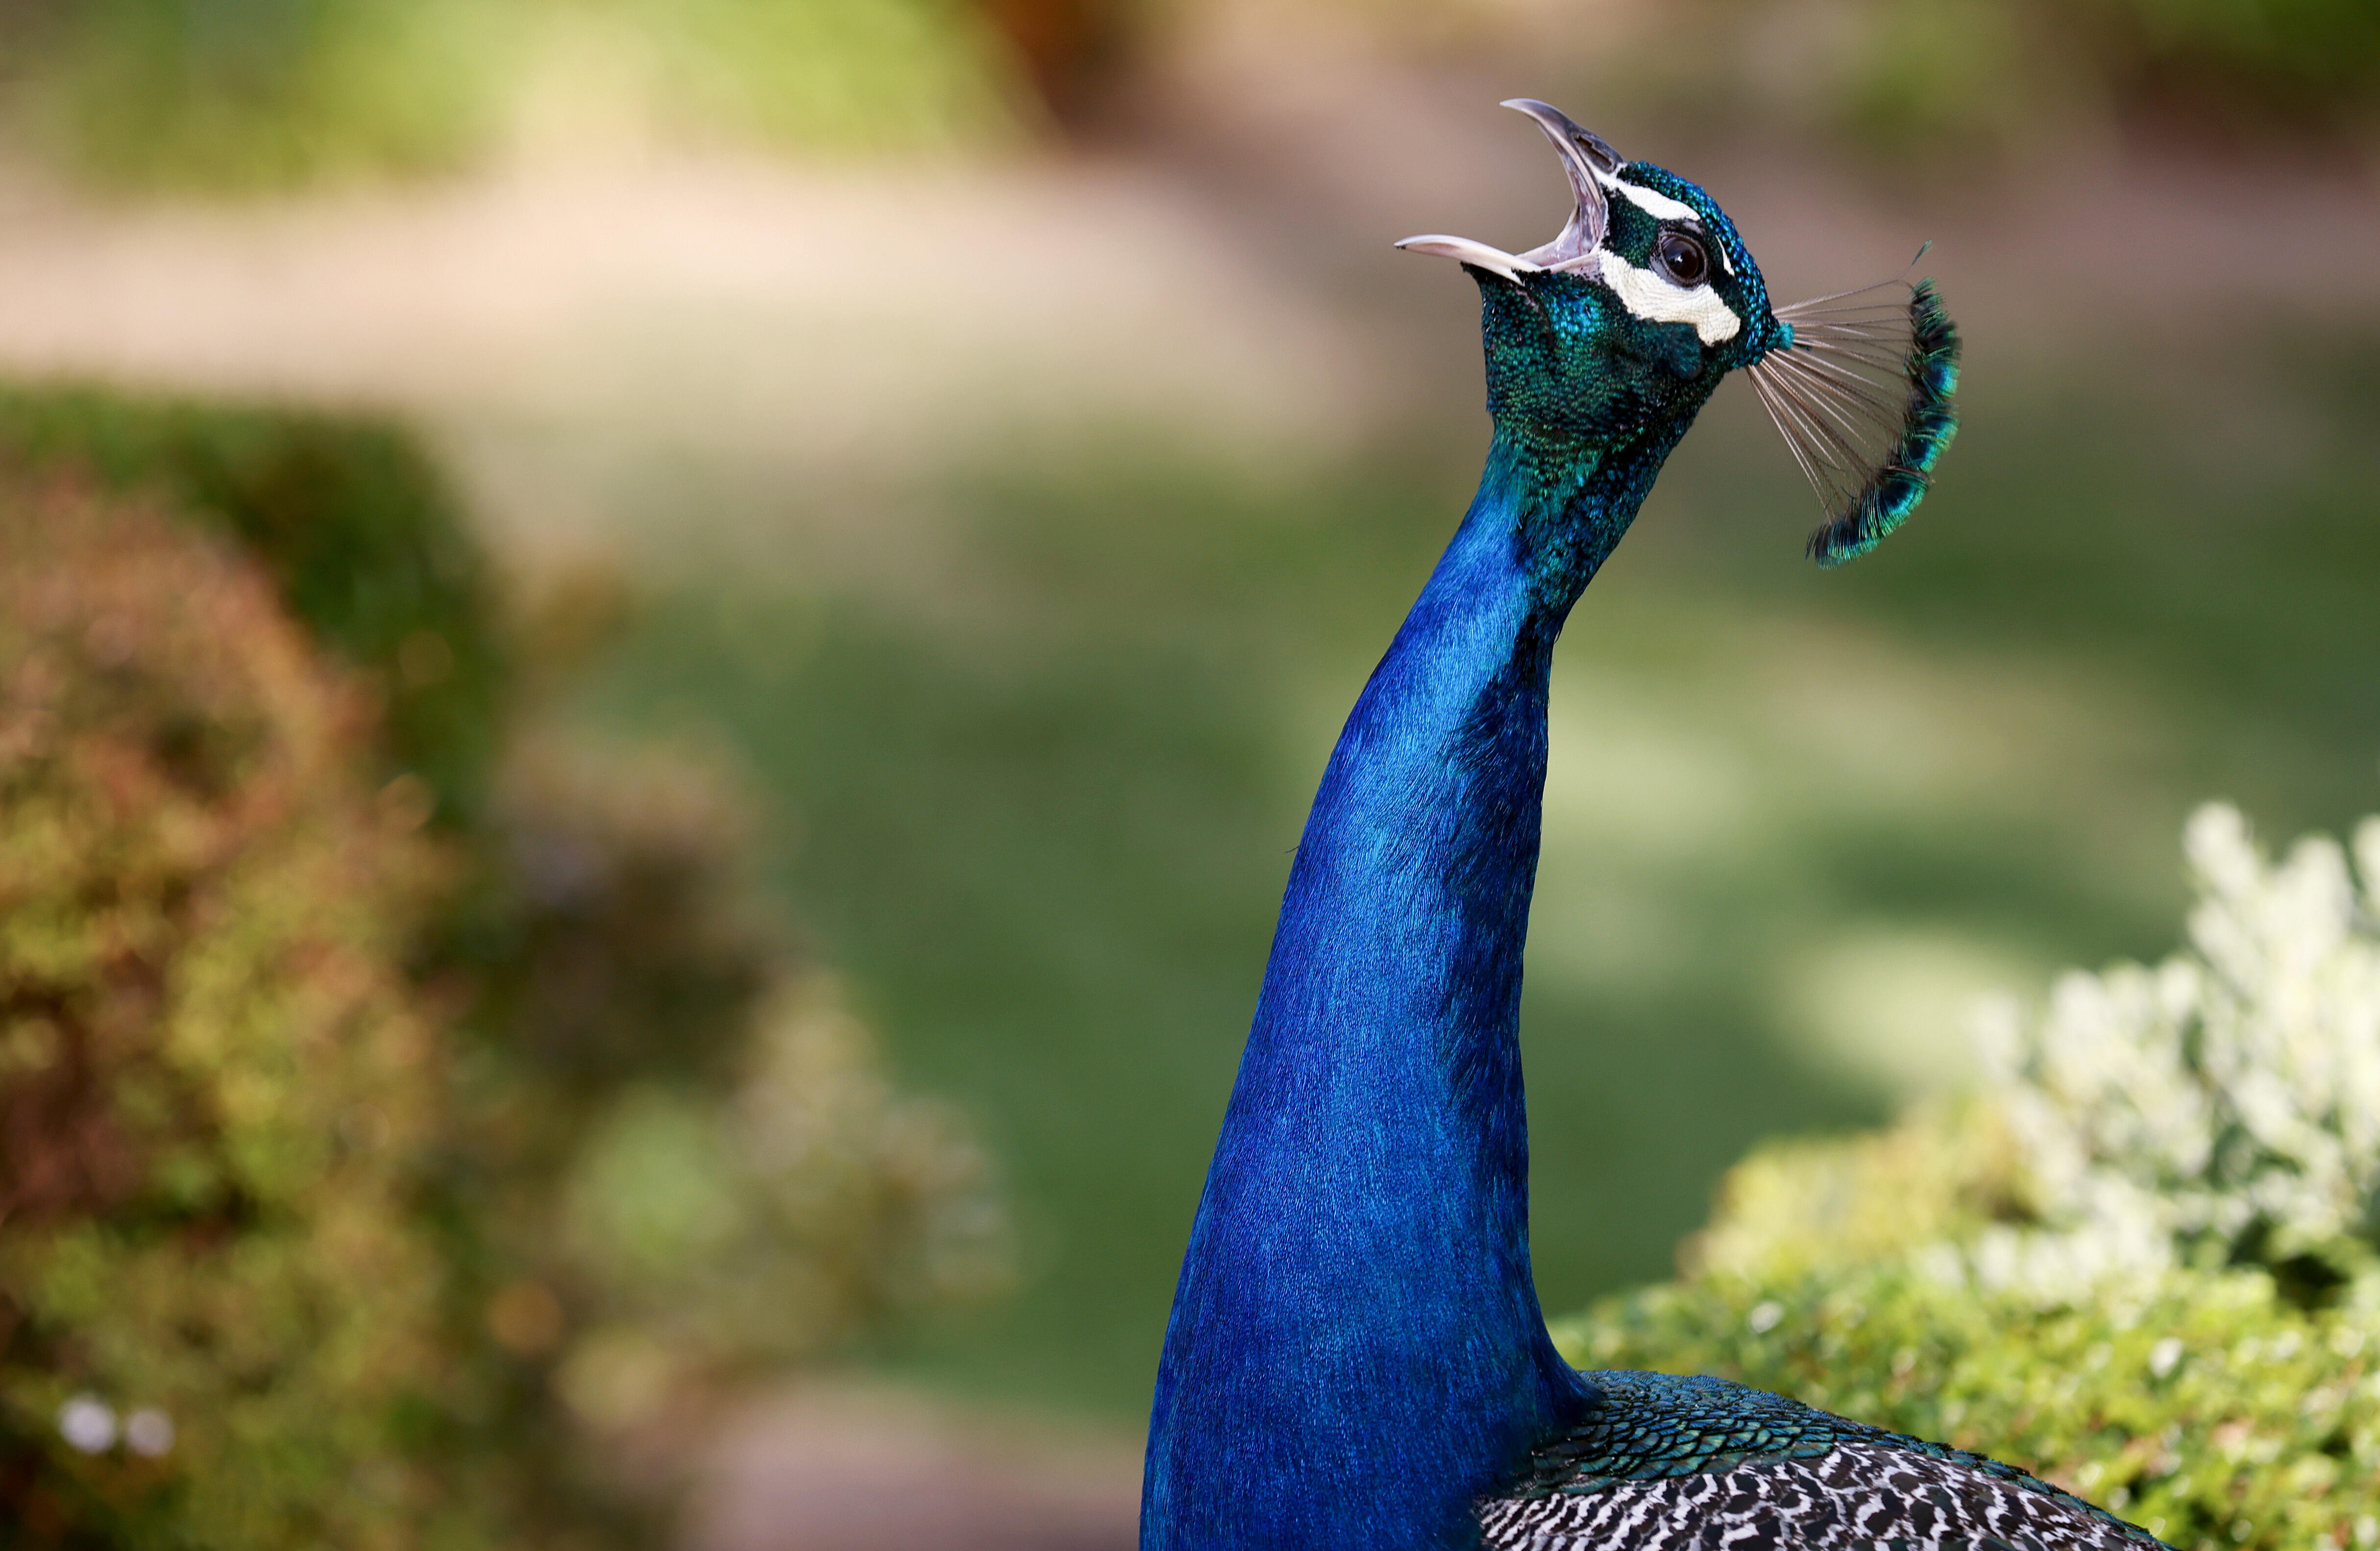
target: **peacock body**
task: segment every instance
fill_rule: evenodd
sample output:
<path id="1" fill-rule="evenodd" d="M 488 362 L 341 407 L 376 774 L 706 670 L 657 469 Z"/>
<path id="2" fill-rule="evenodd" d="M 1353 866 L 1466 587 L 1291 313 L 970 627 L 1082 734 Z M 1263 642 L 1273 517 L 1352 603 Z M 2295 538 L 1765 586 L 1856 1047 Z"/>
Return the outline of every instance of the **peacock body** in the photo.
<path id="1" fill-rule="evenodd" d="M 1888 306 L 1842 297 L 1776 310 L 1731 222 L 1694 184 L 1618 154 L 1545 103 L 1519 102 L 1561 153 L 1574 208 L 1555 240 L 1519 256 L 1456 236 L 1411 238 L 1402 246 L 1457 258 L 1480 284 L 1492 441 L 1478 494 L 1356 704 L 1330 759 L 1296 854 L 1250 1034 L 1191 1234 L 1160 1364 L 1144 1481 L 1142 1551 L 1407 1551 L 1452 1547 L 1642 1551 L 1670 1547 L 2155 1547 L 2148 1534 L 2012 1468 L 1714 1379 L 1572 1370 L 1548 1338 L 1529 1269 L 1526 1137 L 1517 1028 L 1523 951 L 1539 843 L 1550 652 L 1568 612 L 1631 523 L 1667 456 L 1726 373 L 1746 369 L 1828 509 L 1811 552 L 1828 564 L 1869 549 L 1913 507 L 1951 430 L 1957 337 L 1925 284 Z"/>

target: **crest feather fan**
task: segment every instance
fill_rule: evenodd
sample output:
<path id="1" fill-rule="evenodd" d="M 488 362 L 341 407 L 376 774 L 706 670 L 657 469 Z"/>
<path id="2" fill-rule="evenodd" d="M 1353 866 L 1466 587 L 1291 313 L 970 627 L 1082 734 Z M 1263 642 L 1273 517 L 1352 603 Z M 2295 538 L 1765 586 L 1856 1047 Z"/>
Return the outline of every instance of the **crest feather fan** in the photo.
<path id="1" fill-rule="evenodd" d="M 1876 547 L 1923 500 L 1935 464 L 1956 432 L 1955 394 L 1961 341 L 1929 278 L 1906 286 L 1906 298 L 1876 296 L 1904 287 L 1898 280 L 1776 309 L 1775 317 L 1790 330 L 1789 342 L 1747 366 L 1747 375 L 1827 512 L 1828 520 L 1808 539 L 1808 555 L 1822 566 L 1836 566 Z"/>

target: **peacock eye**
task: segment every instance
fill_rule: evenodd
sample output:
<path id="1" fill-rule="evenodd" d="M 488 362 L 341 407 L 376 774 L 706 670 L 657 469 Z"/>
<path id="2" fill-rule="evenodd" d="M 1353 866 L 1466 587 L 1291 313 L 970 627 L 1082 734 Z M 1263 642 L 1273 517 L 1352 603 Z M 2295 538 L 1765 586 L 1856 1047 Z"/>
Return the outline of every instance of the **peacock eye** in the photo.
<path id="1" fill-rule="evenodd" d="M 1703 284 L 1709 273 L 1709 261 L 1704 246 L 1693 236 L 1679 231 L 1669 231 L 1662 234 L 1656 244 L 1653 254 L 1655 264 L 1666 277 L 1683 287 Z"/>

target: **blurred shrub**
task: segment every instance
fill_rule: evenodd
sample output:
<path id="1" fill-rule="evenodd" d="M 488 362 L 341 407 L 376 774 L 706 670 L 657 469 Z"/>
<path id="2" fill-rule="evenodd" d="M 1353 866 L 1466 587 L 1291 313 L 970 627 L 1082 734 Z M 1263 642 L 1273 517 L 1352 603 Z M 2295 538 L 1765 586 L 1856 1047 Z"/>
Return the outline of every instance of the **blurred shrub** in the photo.
<path id="1" fill-rule="evenodd" d="M 2365 821 L 2356 840 L 2364 882 L 2359 891 L 2340 846 L 2325 837 L 2303 840 L 2279 866 L 2258 854 L 2237 810 L 2215 804 L 2191 818 L 2185 844 L 2200 899 L 2189 920 L 2190 945 L 2153 968 L 2129 964 L 2061 977 L 2042 1017 L 2029 1024 L 2005 1002 L 1980 1010 L 1978 1036 L 1989 1085 L 1971 1108 L 1914 1114 L 1891 1132 L 1846 1143 L 1799 1144 L 1755 1156 L 1730 1176 L 1720 1213 L 1694 1252 L 1710 1266 L 1802 1271 L 1867 1261 L 1913 1247 L 1945 1278 L 2056 1296 L 2175 1269 L 2257 1265 L 2308 1299 L 2343 1285 L 2380 1253 L 2380 818 Z"/>
<path id="2" fill-rule="evenodd" d="M 578 71 L 575 88 L 632 99 L 615 105 L 670 128 L 799 148 L 867 149 L 931 145 L 1000 131 L 1014 123 L 1011 55 L 978 8 L 961 0 L 18 0 L 0 4 L 0 45 L 8 51 L 18 117 L 72 169 L 104 185 L 232 191 L 285 188 L 353 174 L 415 174 L 456 166 L 500 145 L 543 80 Z"/>
<path id="3" fill-rule="evenodd" d="M 474 0 L 18 0 L 6 39 L 17 60 L 38 62 L 26 73 L 23 107 L 36 131 L 79 171 L 108 183 L 234 189 L 283 187 L 330 175 L 364 170 L 418 171 L 453 165 L 482 144 L 495 124 L 493 61 L 504 54 L 499 6 Z"/>
<path id="4" fill-rule="evenodd" d="M 0 1512 L 30 1545 L 155 1546 L 412 1545 L 435 1524 L 472 1529 L 472 1506 L 450 1499 L 425 1448 L 461 1375 L 443 1330 L 438 1243 L 411 1211 L 415 1172 L 439 1119 L 438 1042 L 402 971 L 401 956 L 438 866 L 418 832 L 426 807 L 417 786 L 369 779 L 369 708 L 315 659 L 257 572 L 229 549 L 146 512 L 53 486 L 0 486 Z"/>
<path id="5" fill-rule="evenodd" d="M 0 468 L 68 469 L 116 491 L 142 491 L 237 539 L 266 566 L 285 605 L 315 637 L 358 669 L 381 696 L 380 733 L 390 770 L 410 770 L 428 782 L 445 818 L 472 815 L 482 799 L 506 707 L 507 655 L 496 626 L 492 582 L 455 498 L 414 440 L 380 420 L 291 410 L 240 407 L 73 387 L 0 386 Z"/>
<path id="6" fill-rule="evenodd" d="M 1145 0 L 978 0 L 982 13 L 1019 61 L 1040 99 L 1062 123 L 1082 118 L 1099 108 L 1099 87 L 1127 62 L 1135 43 L 1154 19 Z"/>
<path id="7" fill-rule="evenodd" d="M 556 1105 L 575 1112 L 629 1084 L 652 1079 L 718 1090 L 732 1081 L 760 999 L 792 961 L 792 946 L 739 862 L 759 839 L 748 813 L 720 763 L 680 752 L 527 741 L 507 763 L 494 804 L 476 891 L 450 919 L 456 934 L 443 951 L 471 975 L 476 995 L 471 1025 L 502 1032 L 501 1042 L 539 1072 L 539 1087 Z"/>
<path id="8" fill-rule="evenodd" d="M 747 865 L 754 827 L 716 761 L 669 752 L 530 743 L 514 762 L 502 791 L 493 838 L 444 960 L 472 988 L 459 1028 L 473 1050 L 472 1122 L 455 1184 L 489 1231 L 490 1327 L 536 1369 L 531 1409 L 554 1398 L 600 1436 L 633 1436 L 674 1425 L 722 1384 L 838 1351 L 927 1308 L 995 1293 L 1004 1285 L 1008 1239 L 986 1162 L 951 1110 L 894 1090 L 876 1066 L 870 1038 L 759 900 Z M 545 1300 L 551 1312 L 508 1333 L 506 1296 Z"/>
<path id="9" fill-rule="evenodd" d="M 868 1038 L 822 984 L 783 990 L 757 1024 L 742 1077 L 724 1106 L 656 1084 L 632 1088 L 611 1101 L 571 1169 L 564 1242 L 599 1315 L 567 1356 L 559 1376 L 563 1394 L 581 1418 L 605 1428 L 635 1427 L 666 1399 L 758 1371 L 817 1359 L 860 1333 L 926 1307 L 978 1298 L 1005 1283 L 1007 1239 L 982 1158 L 949 1109 L 894 1092 L 875 1066 Z"/>
<path id="10" fill-rule="evenodd" d="M 557 747 L 508 732 L 520 702 L 481 563 L 409 440 L 363 422 L 18 393 L 0 398 L 0 1517 L 34 1544 L 91 1547 L 586 1546 L 650 1543 L 704 1405 L 725 1386 L 868 1339 L 924 1307 L 999 1286 L 1005 1245 L 985 1165 L 953 1116 L 887 1084 L 859 1027 L 759 902 L 747 870 L 751 828 L 715 761 Z M 461 683 L 471 692 L 383 733 L 379 710 Z M 439 791 L 404 766 L 447 771 L 451 824 L 430 827 Z M 660 1474 L 623 1472 L 621 1446 L 656 1443 Z M 539 650 L 584 634 L 583 622 L 519 633 Z M 439 673 L 411 672 L 434 630 Z"/>
<path id="11" fill-rule="evenodd" d="M 1585 1363 L 1715 1372 L 1901 1430 L 1999 1454 L 2126 1514 L 2179 1546 L 2380 1545 L 2380 1258 L 2373 1213 L 2380 1158 L 2380 819 L 2360 831 L 2361 893 L 2336 843 L 2311 839 L 2277 867 L 2257 854 L 2236 811 L 2215 806 L 2192 819 L 2187 846 L 2201 892 L 2187 948 L 2158 966 L 2067 975 L 2036 1024 L 1996 1009 L 1984 1030 L 1991 1085 L 1964 1107 L 1921 1110 L 1881 1135 L 1766 1148 L 1730 1174 L 1713 1223 L 1690 1247 L 1684 1281 L 1606 1302 L 1560 1333 L 1567 1351 Z"/>

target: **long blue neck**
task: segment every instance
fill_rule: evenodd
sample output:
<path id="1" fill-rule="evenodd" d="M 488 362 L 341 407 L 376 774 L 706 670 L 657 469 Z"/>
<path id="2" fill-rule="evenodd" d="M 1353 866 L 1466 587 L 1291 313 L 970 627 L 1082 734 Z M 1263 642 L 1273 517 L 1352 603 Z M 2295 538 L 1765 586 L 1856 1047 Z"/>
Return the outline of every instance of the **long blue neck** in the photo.
<path id="1" fill-rule="evenodd" d="M 1202 1197 L 1167 1333 L 1146 1465 L 1143 1551 L 1329 1551 L 1476 1545 L 1470 1504 L 1518 1465 L 1532 1442 L 1595 1403 L 1595 1392 L 1551 1349 L 1532 1282 L 1527 1237 L 1527 1144 L 1517 1027 L 1524 942 L 1539 846 L 1549 655 L 1568 611 L 1629 525 L 1682 425 L 1613 449 L 1500 425 L 1480 490 L 1450 546 L 1355 706 L 1330 761 L 1293 867 L 1251 1034 Z"/>

